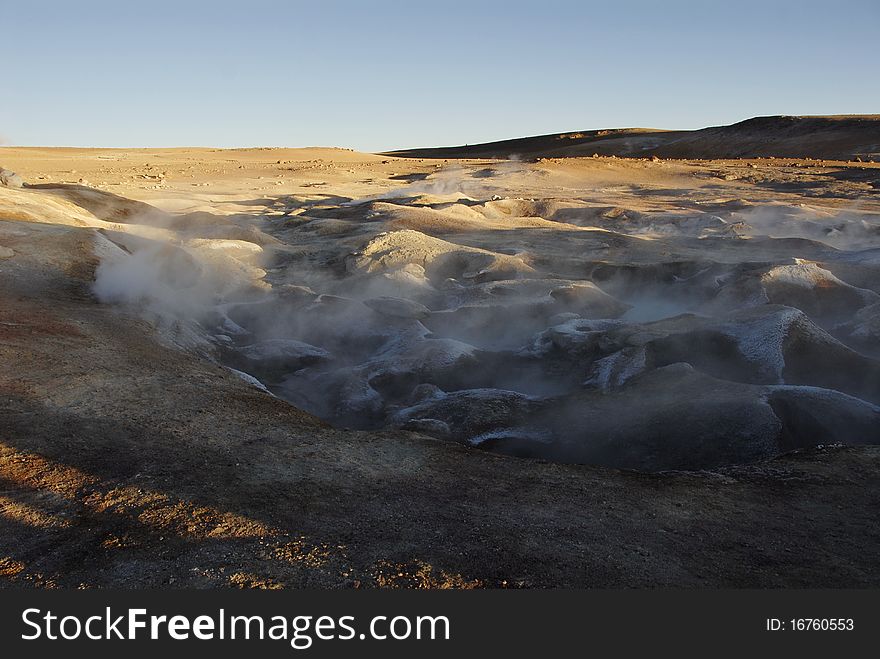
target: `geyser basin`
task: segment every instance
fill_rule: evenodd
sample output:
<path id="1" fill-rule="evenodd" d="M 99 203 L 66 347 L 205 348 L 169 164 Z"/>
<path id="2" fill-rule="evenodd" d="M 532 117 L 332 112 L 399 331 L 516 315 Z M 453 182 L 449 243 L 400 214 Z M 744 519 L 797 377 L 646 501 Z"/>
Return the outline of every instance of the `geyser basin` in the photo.
<path id="1" fill-rule="evenodd" d="M 506 185 L 542 188 L 536 172 L 518 163 L 444 173 L 429 174 L 407 187 L 361 200 L 327 194 L 317 200 L 282 199 L 283 215 L 205 239 L 201 224 L 193 231 L 175 219 L 177 245 L 159 248 L 127 242 L 130 257 L 103 260 L 95 290 L 117 302 L 134 291 L 158 317 L 198 318 L 213 356 L 237 371 L 253 377 L 277 395 L 337 426 L 362 429 L 403 429 L 488 450 L 522 456 L 643 470 L 700 469 L 751 462 L 817 444 L 880 443 L 880 228 L 872 213 L 731 200 L 688 202 L 686 209 L 649 211 L 595 204 L 587 195 L 510 198 Z"/>
<path id="2" fill-rule="evenodd" d="M 401 428 L 506 454 L 644 470 L 699 469 L 750 462 L 819 443 L 880 443 L 880 364 L 877 360 L 880 276 L 879 251 L 840 249 L 849 231 L 863 248 L 880 245 L 877 224 L 861 215 L 810 216 L 793 225 L 795 209 L 767 208 L 743 211 L 739 205 L 691 215 L 598 213 L 578 200 L 479 200 L 469 196 L 422 196 L 347 204 L 332 221 L 333 207 L 271 232 L 288 248 L 276 249 L 268 269 L 272 290 L 261 298 L 222 306 L 223 328 L 216 335 L 225 362 L 256 377 L 279 396 L 339 426 L 357 428 Z M 428 235 L 409 226 L 437 225 L 457 228 Z M 331 220 L 333 240 L 321 236 Z"/>

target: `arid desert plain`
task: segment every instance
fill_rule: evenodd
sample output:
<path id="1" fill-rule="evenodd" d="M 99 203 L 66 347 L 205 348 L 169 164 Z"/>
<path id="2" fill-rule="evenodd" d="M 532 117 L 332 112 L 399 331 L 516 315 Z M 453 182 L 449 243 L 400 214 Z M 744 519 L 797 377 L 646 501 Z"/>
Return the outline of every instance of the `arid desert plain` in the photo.
<path id="1" fill-rule="evenodd" d="M 762 118 L 704 131 L 587 131 L 476 146 L 371 154 L 337 148 L 157 149 L 0 148 L 0 166 L 15 174 L 0 191 L 0 585 L 50 587 L 800 587 L 879 586 L 880 458 L 880 116 L 819 118 Z"/>

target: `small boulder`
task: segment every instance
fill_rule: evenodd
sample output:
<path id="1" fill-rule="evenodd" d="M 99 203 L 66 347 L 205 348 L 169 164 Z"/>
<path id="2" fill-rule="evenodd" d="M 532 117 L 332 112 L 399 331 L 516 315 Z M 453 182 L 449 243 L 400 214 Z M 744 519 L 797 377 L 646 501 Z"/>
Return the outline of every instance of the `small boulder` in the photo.
<path id="1" fill-rule="evenodd" d="M 12 188 L 19 188 L 23 187 L 23 181 L 21 177 L 12 171 L 0 167 L 0 185 Z"/>

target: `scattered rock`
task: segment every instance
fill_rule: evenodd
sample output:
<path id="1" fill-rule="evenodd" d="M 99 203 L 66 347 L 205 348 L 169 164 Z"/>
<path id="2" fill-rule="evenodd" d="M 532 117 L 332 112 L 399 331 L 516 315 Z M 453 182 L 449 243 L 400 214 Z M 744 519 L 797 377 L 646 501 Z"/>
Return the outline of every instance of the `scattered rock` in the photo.
<path id="1" fill-rule="evenodd" d="M 19 188 L 23 187 L 23 181 L 21 177 L 12 171 L 2 168 L 0 168 L 0 185 L 12 188 Z"/>

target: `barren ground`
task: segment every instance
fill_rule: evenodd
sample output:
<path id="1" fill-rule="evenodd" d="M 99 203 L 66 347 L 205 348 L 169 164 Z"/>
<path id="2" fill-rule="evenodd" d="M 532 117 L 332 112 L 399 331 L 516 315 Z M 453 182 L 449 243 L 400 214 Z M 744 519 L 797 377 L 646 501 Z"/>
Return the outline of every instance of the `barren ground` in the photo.
<path id="1" fill-rule="evenodd" d="M 31 185 L 0 192 L 0 585 L 47 587 L 429 587 L 878 586 L 880 483 L 878 415 L 878 235 L 880 164 L 806 159 L 662 160 L 597 157 L 514 161 L 399 158 L 334 149 L 138 150 L 2 148 L 0 162 Z M 121 293 L 130 257 L 157 253 L 146 281 L 175 284 L 194 267 L 181 251 L 205 258 L 197 272 L 219 273 L 203 296 L 147 304 Z M 780 342 L 782 365 L 757 357 L 743 336 L 766 347 L 782 323 L 796 344 Z M 448 411 L 451 392 L 476 390 L 477 412 Z M 592 428 L 615 441 L 595 452 L 579 453 Z M 424 345 L 442 346 L 435 370 L 425 369 Z M 261 378 L 275 397 L 229 370 L 229 365 Z M 642 286 L 672 305 L 659 309 L 637 295 Z M 102 298 L 93 286 L 101 264 L 118 264 L 104 274 Z M 283 330 L 313 314 L 316 319 L 288 337 Z M 501 412 L 487 420 L 486 396 Z M 542 391 L 526 391 L 535 378 L 546 384 Z M 336 335 L 355 320 L 360 332 Z M 604 419 L 582 415 L 600 405 Z M 554 440 L 532 441 L 549 427 Z M 634 454 L 630 438 L 647 438 Z"/>

